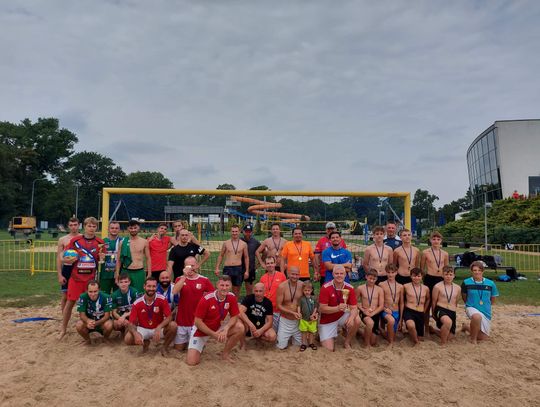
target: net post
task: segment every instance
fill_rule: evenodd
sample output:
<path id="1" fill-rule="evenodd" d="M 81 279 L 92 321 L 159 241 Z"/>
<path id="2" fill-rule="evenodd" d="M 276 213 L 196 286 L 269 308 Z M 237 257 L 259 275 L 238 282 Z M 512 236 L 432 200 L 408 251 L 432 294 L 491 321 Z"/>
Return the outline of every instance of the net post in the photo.
<path id="1" fill-rule="evenodd" d="M 410 193 L 406 193 L 404 197 L 404 214 L 405 228 L 412 230 L 411 225 L 411 200 Z"/>
<path id="2" fill-rule="evenodd" d="M 110 206 L 109 208 L 110 194 L 107 188 L 103 188 L 102 195 L 102 222 L 101 224 L 102 228 L 101 233 L 101 237 L 103 238 L 107 237 L 108 232 L 109 220 Z"/>

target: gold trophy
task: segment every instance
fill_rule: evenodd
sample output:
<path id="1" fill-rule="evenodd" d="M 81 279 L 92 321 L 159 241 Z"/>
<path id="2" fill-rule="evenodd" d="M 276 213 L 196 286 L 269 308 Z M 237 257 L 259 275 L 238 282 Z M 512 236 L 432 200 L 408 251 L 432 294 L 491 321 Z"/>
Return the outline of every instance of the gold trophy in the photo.
<path id="1" fill-rule="evenodd" d="M 350 292 L 350 290 L 346 288 L 343 288 L 342 291 L 342 296 L 343 300 L 346 305 L 346 307 L 345 311 L 349 311 L 349 306 L 347 304 Z"/>

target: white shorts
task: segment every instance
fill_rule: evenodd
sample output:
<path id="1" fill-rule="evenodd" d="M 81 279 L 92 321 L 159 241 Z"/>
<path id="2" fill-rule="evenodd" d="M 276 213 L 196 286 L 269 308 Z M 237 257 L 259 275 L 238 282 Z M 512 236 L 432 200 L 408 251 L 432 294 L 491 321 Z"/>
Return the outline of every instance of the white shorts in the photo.
<path id="1" fill-rule="evenodd" d="M 344 327 L 350 315 L 350 312 L 345 312 L 340 319 L 331 323 L 323 324 L 319 324 L 319 337 L 321 342 L 327 340 L 335 338 L 338 336 L 338 328 Z"/>
<path id="2" fill-rule="evenodd" d="M 189 343 L 191 335 L 191 331 L 195 328 L 192 326 L 178 326 L 177 329 L 175 338 L 174 343 L 175 345 Z"/>
<path id="3" fill-rule="evenodd" d="M 276 333 L 278 332 L 279 326 L 280 317 L 280 313 L 274 312 L 273 315 L 273 328 Z"/>
<path id="4" fill-rule="evenodd" d="M 279 327 L 277 333 L 277 342 L 276 346 L 280 349 L 284 349 L 288 347 L 289 340 L 292 336 L 293 340 L 293 344 L 297 345 L 301 345 L 301 333 L 299 329 L 299 320 L 292 320 L 285 318 L 282 315 L 279 320 Z"/>
<path id="5" fill-rule="evenodd" d="M 194 336 L 195 331 L 196 333 L 196 329 L 197 328 L 193 327 L 190 337 L 189 342 L 188 349 L 194 349 L 201 353 L 210 337 L 211 336 Z"/>
<path id="6" fill-rule="evenodd" d="M 481 321 L 481 328 L 480 328 L 483 333 L 489 336 L 490 334 L 491 325 L 491 321 L 483 314 L 478 310 L 476 308 L 470 307 L 466 307 L 465 310 L 466 314 L 470 320 L 471 318 L 472 320 L 472 316 L 476 314 L 480 314 L 482 318 Z"/>
<path id="7" fill-rule="evenodd" d="M 137 332 L 140 333 L 144 341 L 145 340 L 151 340 L 153 337 L 155 333 L 155 329 L 149 329 L 138 326 L 137 327 Z M 163 328 L 161 328 L 160 333 L 161 333 L 161 337 L 163 337 Z"/>

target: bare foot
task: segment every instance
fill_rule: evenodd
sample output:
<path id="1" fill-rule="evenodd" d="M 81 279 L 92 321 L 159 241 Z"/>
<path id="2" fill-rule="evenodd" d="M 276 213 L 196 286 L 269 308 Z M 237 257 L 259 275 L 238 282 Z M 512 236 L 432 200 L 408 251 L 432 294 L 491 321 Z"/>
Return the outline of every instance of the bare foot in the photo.
<path id="1" fill-rule="evenodd" d="M 58 338 L 59 341 L 63 339 L 64 338 L 66 334 L 66 330 L 64 329 L 62 329 Z"/>
<path id="2" fill-rule="evenodd" d="M 222 356 L 221 356 L 223 360 L 227 361 L 234 364 L 235 362 L 230 355 L 231 354 L 222 353 Z"/>
<path id="3" fill-rule="evenodd" d="M 387 345 L 387 348 L 393 348 L 394 344 L 393 342 L 389 342 Z"/>
<path id="4" fill-rule="evenodd" d="M 169 355 L 169 351 L 168 347 L 162 347 L 160 351 L 162 356 L 165 357 L 167 357 Z"/>
<path id="5" fill-rule="evenodd" d="M 351 349 L 352 349 L 351 344 L 347 342 L 344 343 L 344 348 L 348 350 Z"/>

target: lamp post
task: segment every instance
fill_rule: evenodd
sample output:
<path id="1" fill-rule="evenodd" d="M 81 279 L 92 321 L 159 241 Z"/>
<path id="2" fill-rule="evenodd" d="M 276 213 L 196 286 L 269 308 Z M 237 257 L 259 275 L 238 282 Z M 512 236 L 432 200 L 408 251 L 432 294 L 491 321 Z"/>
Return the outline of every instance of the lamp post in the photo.
<path id="1" fill-rule="evenodd" d="M 487 207 L 491 207 L 491 203 L 487 203 L 487 189 L 484 189 L 484 244 L 485 250 L 488 250 L 488 238 L 487 219 Z"/>
<path id="2" fill-rule="evenodd" d="M 35 183 L 40 180 L 44 180 L 48 178 L 44 177 L 42 178 L 34 179 L 32 183 L 31 200 L 30 213 L 30 217 L 34 216 L 33 215 L 34 194 L 35 188 Z"/>

